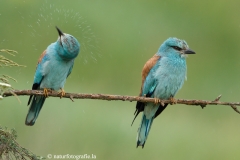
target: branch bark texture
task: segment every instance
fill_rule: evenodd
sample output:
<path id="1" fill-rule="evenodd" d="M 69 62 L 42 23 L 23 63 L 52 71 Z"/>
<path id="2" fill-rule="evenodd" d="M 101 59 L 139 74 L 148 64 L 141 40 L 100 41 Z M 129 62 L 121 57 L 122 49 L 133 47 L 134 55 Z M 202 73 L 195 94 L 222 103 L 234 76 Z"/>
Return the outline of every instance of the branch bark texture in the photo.
<path id="1" fill-rule="evenodd" d="M 68 98 L 74 101 L 74 99 L 91 99 L 106 100 L 110 101 L 111 100 L 115 100 L 128 101 L 133 102 L 131 101 L 149 102 L 156 103 L 156 99 L 155 98 L 151 98 L 134 96 L 111 95 L 109 94 L 92 94 L 74 93 L 67 93 L 61 98 Z M 212 101 L 210 100 L 198 100 L 194 99 L 190 100 L 184 99 L 176 99 L 173 104 L 180 104 L 191 105 L 200 106 L 203 108 L 207 106 L 208 105 L 224 105 L 232 107 L 236 112 L 240 114 L 240 112 L 237 108 L 237 106 L 240 106 L 240 102 L 223 102 L 219 101 L 221 97 L 221 95 L 220 95 Z M 31 95 L 44 95 L 43 91 L 39 90 L 14 90 L 12 91 L 3 93 L 3 97 L 15 96 L 13 95 L 22 96 L 26 95 L 30 96 Z M 48 93 L 49 98 L 50 97 L 60 97 L 60 96 L 59 92 L 52 91 Z M 172 100 L 161 100 L 157 103 L 165 104 L 163 103 L 168 103 L 172 104 Z"/>

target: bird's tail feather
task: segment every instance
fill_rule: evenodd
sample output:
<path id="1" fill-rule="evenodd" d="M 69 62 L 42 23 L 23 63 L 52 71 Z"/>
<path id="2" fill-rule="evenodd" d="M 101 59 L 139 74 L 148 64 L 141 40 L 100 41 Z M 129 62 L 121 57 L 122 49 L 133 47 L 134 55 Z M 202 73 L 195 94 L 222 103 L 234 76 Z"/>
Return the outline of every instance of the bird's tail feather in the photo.
<path id="1" fill-rule="evenodd" d="M 142 146 L 143 149 L 145 143 L 147 139 L 147 137 L 151 128 L 152 123 L 154 119 L 154 117 L 153 117 L 149 119 L 146 118 L 145 114 L 143 114 L 142 120 L 140 126 L 138 130 L 137 143 L 137 147 L 140 146 Z"/>
<path id="2" fill-rule="evenodd" d="M 35 122 L 44 103 L 46 98 L 43 96 L 34 96 L 31 103 L 27 116 L 25 122 L 26 125 L 30 126 L 34 125 Z"/>

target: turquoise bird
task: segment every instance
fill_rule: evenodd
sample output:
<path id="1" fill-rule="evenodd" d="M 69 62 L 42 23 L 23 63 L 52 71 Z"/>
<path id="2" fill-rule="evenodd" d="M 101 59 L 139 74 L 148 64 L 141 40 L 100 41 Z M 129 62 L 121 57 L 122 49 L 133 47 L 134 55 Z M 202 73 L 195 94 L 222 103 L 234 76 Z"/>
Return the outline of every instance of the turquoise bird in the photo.
<path id="1" fill-rule="evenodd" d="M 140 112 L 143 112 L 142 119 L 138 130 L 137 139 L 137 147 L 140 146 L 144 147 L 146 141 L 154 119 L 166 108 L 168 104 L 163 105 L 158 103 L 160 99 L 170 99 L 173 104 L 175 101 L 173 98 L 178 91 L 183 85 L 186 77 L 187 69 L 186 60 L 187 54 L 195 54 L 195 52 L 188 47 L 186 41 L 175 38 L 168 38 L 160 47 L 157 53 L 151 58 L 147 61 L 143 68 L 142 73 L 142 84 L 140 92 L 140 96 L 150 97 L 152 98 L 156 98 L 156 103 L 149 103 L 137 102 L 136 106 L 136 110 L 134 114 L 135 116 L 132 123 L 133 123 L 135 119 Z"/>
<path id="2" fill-rule="evenodd" d="M 77 39 L 71 35 L 64 33 L 57 27 L 56 28 L 60 37 L 57 40 L 57 41 L 49 45 L 46 50 L 42 53 L 38 61 L 35 74 L 33 83 L 32 90 L 44 90 L 44 96 L 35 95 L 33 96 L 31 95 L 28 102 L 28 106 L 30 103 L 30 106 L 25 122 L 26 125 L 30 126 L 34 125 L 35 122 L 43 105 L 48 94 L 48 90 L 53 90 L 57 91 L 61 90 L 59 93 L 61 97 L 65 95 L 63 88 L 67 78 L 70 74 L 72 70 L 74 63 L 74 59 L 78 56 L 80 49 L 80 45 Z"/>

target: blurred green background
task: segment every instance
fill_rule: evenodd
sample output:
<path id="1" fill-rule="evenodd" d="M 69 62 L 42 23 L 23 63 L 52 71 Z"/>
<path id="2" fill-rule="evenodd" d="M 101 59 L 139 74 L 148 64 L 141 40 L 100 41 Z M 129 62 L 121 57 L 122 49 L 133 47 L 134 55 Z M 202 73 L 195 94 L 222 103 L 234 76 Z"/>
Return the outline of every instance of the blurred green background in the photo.
<path id="1" fill-rule="evenodd" d="M 109 1 L 78 0 L 66 1 L 59 0 L 43 1 L 19 0 L 2 0 L 0 7 L 0 49 L 14 49 L 20 53 L 16 57 L 6 56 L 26 66 L 26 68 L 1 68 L 1 74 L 7 74 L 17 79 L 18 83 L 12 82 L 12 86 L 17 89 L 31 89 L 37 60 L 42 52 L 48 45 L 56 40 L 58 36 L 55 26 L 67 33 L 74 35 L 82 45 L 80 56 L 76 59 L 74 69 L 65 86 L 65 92 L 94 93 L 101 93 L 125 95 L 139 95 L 141 80 L 141 71 L 145 62 L 156 53 L 161 43 L 169 37 L 176 37 L 186 40 L 190 47 L 198 54 L 189 56 L 187 60 L 188 68 L 188 79 L 175 98 L 213 100 L 220 94 L 224 95 L 220 101 L 240 101 L 239 71 L 240 33 L 240 1 L 209 0 L 197 1 L 184 0 L 172 1 Z M 169 106 L 154 122 L 144 149 L 136 148 L 136 136 L 141 117 L 140 115 L 131 127 L 136 102 L 88 100 L 77 100 L 73 103 L 68 99 L 48 98 L 45 103 L 36 123 L 33 127 L 24 126 L 25 119 L 28 109 L 27 105 L 28 96 L 20 96 L 21 103 L 14 97 L 6 98 L 0 102 L 0 125 L 16 129 L 18 133 L 18 142 L 38 155 L 46 157 L 48 153 L 61 155 L 68 154 L 78 155 L 85 154 L 95 154 L 100 160 L 113 159 L 180 159 L 184 160 L 189 159 L 240 159 L 240 116 L 229 107 L 225 106 L 208 106 L 203 109 L 193 106 L 177 105 Z"/>

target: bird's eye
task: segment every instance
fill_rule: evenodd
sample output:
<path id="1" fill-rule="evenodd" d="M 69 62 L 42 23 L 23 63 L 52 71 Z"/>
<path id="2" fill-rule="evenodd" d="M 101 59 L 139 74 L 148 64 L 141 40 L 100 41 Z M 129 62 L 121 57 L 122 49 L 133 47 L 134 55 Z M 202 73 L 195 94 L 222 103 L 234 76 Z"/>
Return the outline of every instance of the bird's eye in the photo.
<path id="1" fill-rule="evenodd" d="M 176 50 L 181 51 L 182 49 L 180 47 L 176 46 L 171 46 Z"/>

